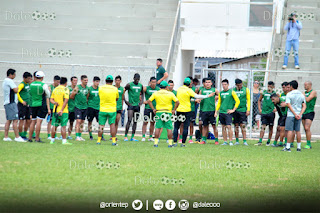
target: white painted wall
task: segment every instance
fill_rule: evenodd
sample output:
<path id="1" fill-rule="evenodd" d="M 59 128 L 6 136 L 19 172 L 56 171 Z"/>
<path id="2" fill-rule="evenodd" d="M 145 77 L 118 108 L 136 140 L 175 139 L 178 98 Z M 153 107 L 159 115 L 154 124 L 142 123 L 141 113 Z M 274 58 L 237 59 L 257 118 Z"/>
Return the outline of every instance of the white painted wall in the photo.
<path id="1" fill-rule="evenodd" d="M 191 75 L 190 71 L 190 65 L 191 63 L 194 64 L 195 52 L 194 50 L 180 50 L 178 54 L 176 63 L 177 65 L 174 73 L 173 74 L 173 80 L 175 84 L 175 85 L 174 89 L 178 89 L 181 85 L 183 85 L 184 78 L 190 75 Z"/>

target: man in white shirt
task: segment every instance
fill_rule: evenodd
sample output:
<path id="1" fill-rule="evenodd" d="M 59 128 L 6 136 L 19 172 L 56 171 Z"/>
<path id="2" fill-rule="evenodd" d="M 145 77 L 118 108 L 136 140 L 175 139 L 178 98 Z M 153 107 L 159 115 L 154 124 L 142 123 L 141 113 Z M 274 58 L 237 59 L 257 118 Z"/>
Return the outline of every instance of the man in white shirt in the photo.
<path id="1" fill-rule="evenodd" d="M 302 117 L 303 114 L 306 109 L 306 102 L 305 97 L 301 92 L 297 90 L 298 86 L 298 82 L 294 80 L 289 83 L 290 85 L 290 90 L 291 90 L 286 96 L 286 103 L 289 110 L 287 112 L 287 117 L 285 125 L 285 130 L 287 130 L 287 142 L 286 146 L 287 147 L 282 150 L 283 151 L 291 152 L 290 148 L 290 144 L 293 143 L 295 134 L 297 135 L 297 151 L 301 153 L 301 136 L 300 129 Z"/>
<path id="2" fill-rule="evenodd" d="M 16 71 L 13 69 L 9 69 L 7 72 L 7 78 L 4 79 L 2 87 L 3 87 L 4 99 L 4 105 L 6 116 L 7 122 L 6 120 L 5 128 L 4 141 L 13 141 L 8 137 L 9 129 L 12 122 L 13 124 L 13 128 L 15 136 L 15 141 L 20 142 L 25 142 L 25 140 L 19 136 L 18 125 L 17 127 L 18 121 L 18 112 L 17 101 L 17 97 L 16 93 L 18 92 L 18 88 L 13 81 L 13 80 L 16 76 Z"/>

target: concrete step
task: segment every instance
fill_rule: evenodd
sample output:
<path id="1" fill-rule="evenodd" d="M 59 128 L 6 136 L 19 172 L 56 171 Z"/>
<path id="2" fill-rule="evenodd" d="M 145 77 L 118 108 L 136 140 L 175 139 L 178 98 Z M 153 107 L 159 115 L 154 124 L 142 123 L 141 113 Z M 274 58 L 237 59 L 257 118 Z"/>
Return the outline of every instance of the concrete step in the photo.
<path id="1" fill-rule="evenodd" d="M 309 63 L 313 62 L 313 58 L 312 56 L 308 56 L 302 55 L 304 56 L 299 56 L 299 61 L 302 62 Z M 283 63 L 284 59 L 284 57 L 282 56 L 280 57 L 274 57 L 274 61 L 281 62 Z M 293 56 L 291 56 L 290 55 L 289 60 L 292 60 Z M 316 60 L 315 62 L 317 62 Z"/>

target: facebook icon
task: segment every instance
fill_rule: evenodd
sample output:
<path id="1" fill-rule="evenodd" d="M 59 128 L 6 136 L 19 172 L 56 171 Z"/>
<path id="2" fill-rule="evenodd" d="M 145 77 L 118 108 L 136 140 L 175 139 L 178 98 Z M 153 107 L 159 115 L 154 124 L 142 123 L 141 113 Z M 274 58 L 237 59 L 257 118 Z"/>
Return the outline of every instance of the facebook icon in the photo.
<path id="1" fill-rule="evenodd" d="M 176 206 L 176 204 L 174 200 L 167 200 L 165 204 L 165 206 L 167 209 L 168 210 L 174 210 Z"/>

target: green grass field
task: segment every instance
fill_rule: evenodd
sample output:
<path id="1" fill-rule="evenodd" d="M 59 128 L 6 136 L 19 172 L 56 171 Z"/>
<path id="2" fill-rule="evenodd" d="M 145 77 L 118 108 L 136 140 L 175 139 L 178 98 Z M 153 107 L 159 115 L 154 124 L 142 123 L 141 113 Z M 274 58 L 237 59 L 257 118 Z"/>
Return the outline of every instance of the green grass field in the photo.
<path id="1" fill-rule="evenodd" d="M 123 137 L 119 137 L 119 147 L 112 147 L 110 141 L 105 141 L 99 146 L 85 135 L 86 142 L 78 142 L 71 140 L 73 146 L 63 146 L 59 140 L 54 145 L 50 145 L 47 139 L 45 144 L 31 143 L 3 142 L 3 131 L 0 135 L 0 211 L 58 211 L 62 209 L 66 211 L 102 211 L 99 207 L 99 202 L 129 202 L 129 206 L 126 210 L 120 209 L 109 209 L 109 211 L 134 211 L 130 205 L 134 199 L 149 200 L 149 210 L 153 212 L 152 203 L 155 199 L 167 200 L 172 199 L 177 202 L 183 198 L 192 203 L 188 211 L 200 211 L 192 208 L 193 201 L 210 202 L 220 202 L 220 209 L 201 209 L 209 211 L 249 211 L 258 210 L 263 211 L 280 210 L 293 211 L 319 208 L 320 184 L 320 143 L 313 143 L 313 150 L 303 150 L 300 154 L 293 148 L 291 153 L 280 152 L 280 148 L 254 146 L 255 141 L 249 141 L 249 146 L 218 146 L 210 141 L 207 145 L 187 144 L 186 148 L 177 147 L 169 149 L 163 139 L 158 148 L 154 148 L 152 142 L 123 142 Z M 251 166 L 248 168 L 227 168 L 225 163 L 231 160 Z M 113 166 L 117 164 L 120 168 L 97 168 L 96 163 L 100 160 Z M 163 177 L 176 180 L 175 184 L 163 182 Z M 182 211 L 177 206 L 176 211 Z M 46 138 L 44 133 L 41 138 Z"/>

